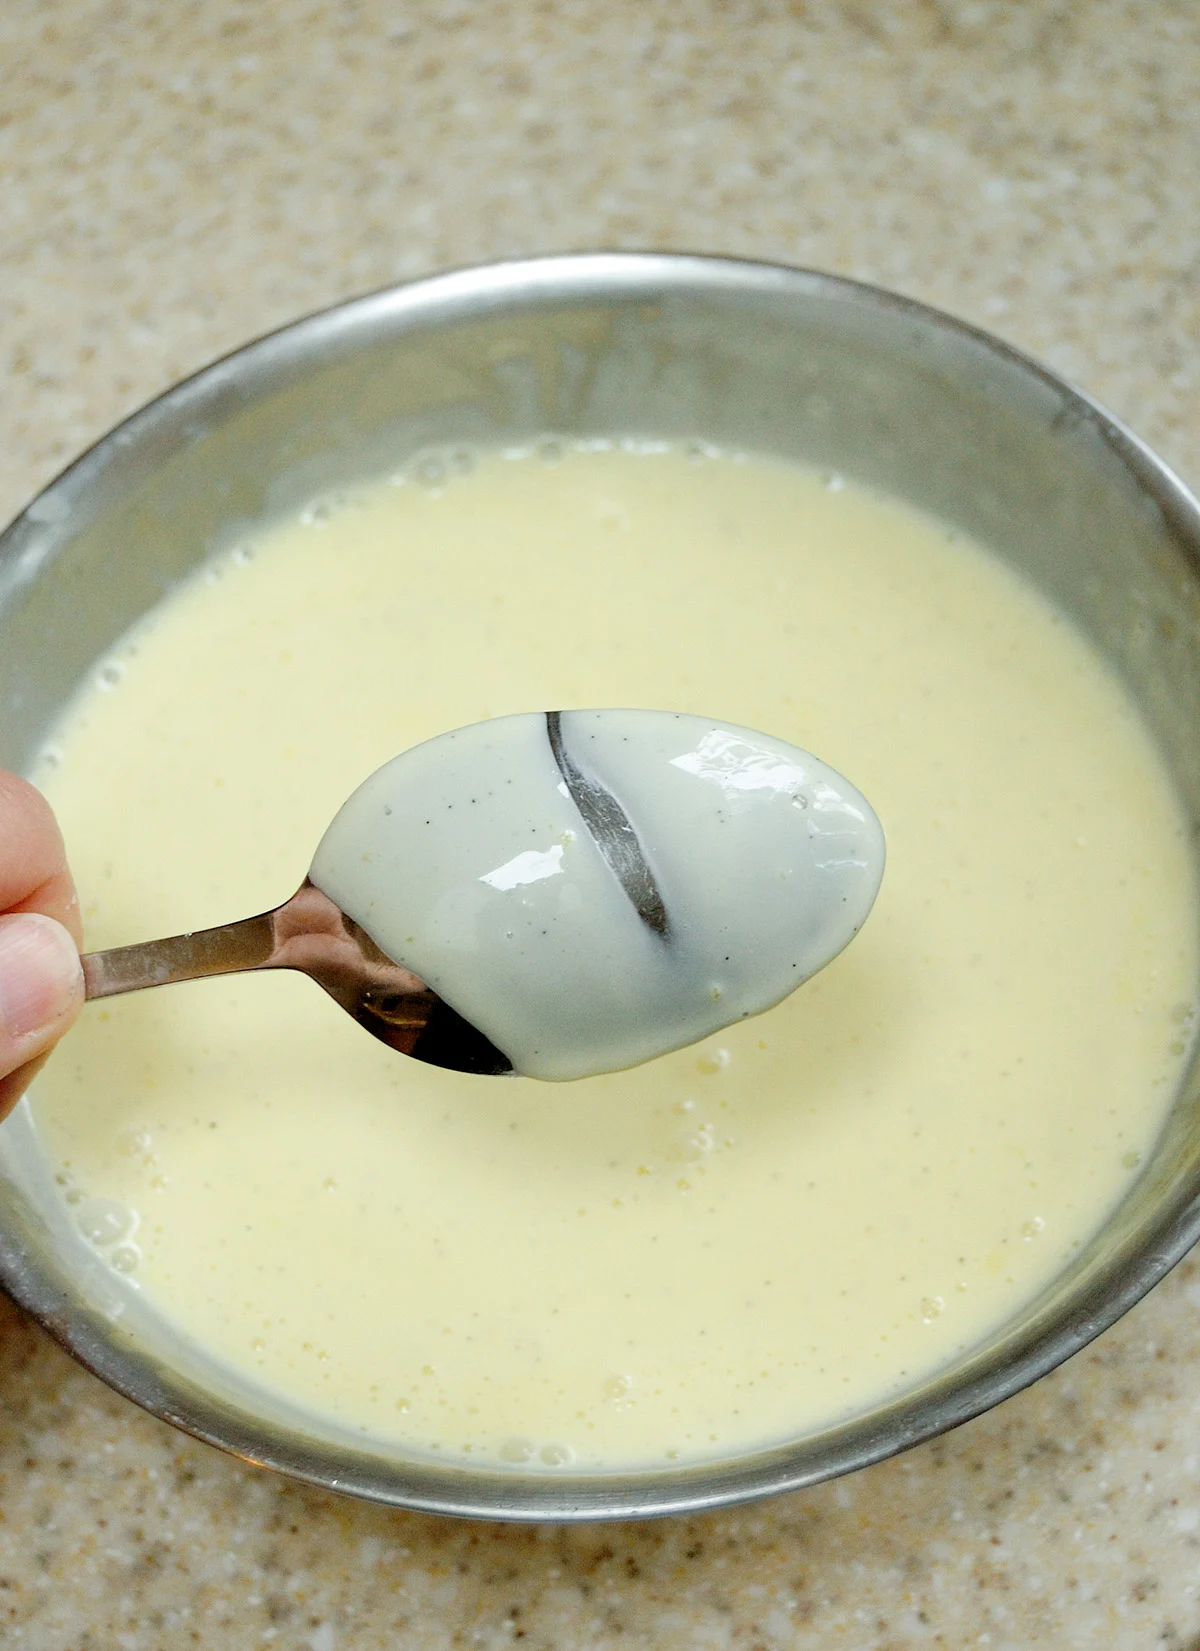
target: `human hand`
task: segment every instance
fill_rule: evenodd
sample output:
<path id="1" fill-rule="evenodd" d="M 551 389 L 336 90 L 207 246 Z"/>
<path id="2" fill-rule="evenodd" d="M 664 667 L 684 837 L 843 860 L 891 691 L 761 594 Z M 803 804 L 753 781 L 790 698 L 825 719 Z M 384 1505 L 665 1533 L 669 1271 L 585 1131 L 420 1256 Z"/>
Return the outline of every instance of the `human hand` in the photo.
<path id="1" fill-rule="evenodd" d="M 16 776 L 0 771 L 0 1119 L 11 1110 L 54 1043 L 71 1024 L 82 1005 L 84 992 L 78 949 L 82 937 L 77 894 L 67 866 L 61 835 L 51 809 L 36 789 Z"/>

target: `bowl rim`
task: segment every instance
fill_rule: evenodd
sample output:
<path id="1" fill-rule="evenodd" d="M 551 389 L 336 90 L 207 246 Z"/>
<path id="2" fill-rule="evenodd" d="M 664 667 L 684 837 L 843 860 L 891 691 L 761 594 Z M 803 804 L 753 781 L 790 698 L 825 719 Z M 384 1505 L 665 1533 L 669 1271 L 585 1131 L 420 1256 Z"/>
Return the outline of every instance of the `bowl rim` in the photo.
<path id="1" fill-rule="evenodd" d="M 81 1301 L 72 1301 L 13 1235 L 0 1229 L 0 1283 L 70 1354 L 112 1388 L 173 1427 L 244 1460 L 317 1486 L 398 1507 L 448 1516 L 515 1521 L 610 1520 L 698 1512 L 797 1489 L 876 1463 L 959 1425 L 1012 1396 L 1083 1348 L 1144 1296 L 1200 1239 L 1199 1186 L 1177 1188 L 1114 1266 L 1048 1324 L 1013 1337 L 1008 1353 L 941 1393 L 935 1380 L 874 1410 L 773 1449 L 681 1468 L 537 1476 L 420 1462 L 308 1441 L 277 1429 L 269 1442 L 239 1414 L 103 1328 Z M 737 293 L 826 299 L 891 315 L 966 343 L 1053 394 L 1065 419 L 1090 426 L 1174 528 L 1194 571 L 1200 575 L 1200 506 L 1178 477 L 1151 449 L 1092 397 L 1021 350 L 966 321 L 876 285 L 808 268 L 699 253 L 591 251 L 481 263 L 402 282 L 321 308 L 254 338 L 172 385 L 120 421 L 60 471 L 0 535 L 0 577 L 19 564 L 22 578 L 33 578 L 53 547 L 54 529 L 85 501 L 129 485 L 130 457 L 152 470 L 205 411 L 305 372 L 323 359 L 335 359 L 345 342 L 487 313 L 518 300 L 536 305 Z M 24 554 L 41 538 L 45 554 Z"/>

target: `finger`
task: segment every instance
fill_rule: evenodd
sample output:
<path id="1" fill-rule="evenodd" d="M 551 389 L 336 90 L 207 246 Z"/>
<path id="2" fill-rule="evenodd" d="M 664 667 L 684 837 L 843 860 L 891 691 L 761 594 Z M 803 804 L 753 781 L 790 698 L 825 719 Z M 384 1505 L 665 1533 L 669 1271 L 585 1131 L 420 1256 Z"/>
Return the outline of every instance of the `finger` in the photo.
<path id="1" fill-rule="evenodd" d="M 67 927 L 78 945 L 82 939 L 78 899 L 67 864 L 61 834 L 49 804 L 32 785 L 15 775 L 0 771 L 0 912 L 41 912 L 56 919 Z"/>
<path id="2" fill-rule="evenodd" d="M 53 918 L 35 913 L 0 915 L 0 1116 L 13 1106 L 32 1074 L 28 1068 L 45 1054 L 73 1021 L 84 999 L 83 976 L 76 944 L 69 932 Z"/>
<path id="3" fill-rule="evenodd" d="M 48 1058 L 48 1052 L 23 1065 L 5 1078 L 0 1079 L 0 1121 L 6 1118 L 20 1100 Z"/>

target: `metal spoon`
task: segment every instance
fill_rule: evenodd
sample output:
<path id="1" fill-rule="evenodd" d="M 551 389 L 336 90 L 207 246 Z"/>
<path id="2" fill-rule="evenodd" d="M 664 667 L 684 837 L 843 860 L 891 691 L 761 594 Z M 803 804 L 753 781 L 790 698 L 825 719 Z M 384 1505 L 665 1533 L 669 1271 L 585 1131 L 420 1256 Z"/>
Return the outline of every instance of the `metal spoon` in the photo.
<path id="1" fill-rule="evenodd" d="M 82 959 L 87 1000 L 199 978 L 261 969 L 291 969 L 307 974 L 364 1028 L 393 1049 L 450 1070 L 493 1075 L 512 1073 L 511 1061 L 410 971 L 395 963 L 326 895 L 307 879 L 295 895 L 278 908 L 241 921 L 155 941 L 86 954 Z"/>
<path id="2" fill-rule="evenodd" d="M 530 713 L 458 730 L 384 764 L 343 805 L 319 844 L 310 875 L 292 898 L 274 910 L 231 924 L 83 957 L 87 999 L 205 977 L 265 968 L 305 972 L 367 1031 L 391 1048 L 449 1070 L 481 1074 L 527 1073 L 554 1078 L 585 1076 L 662 1053 L 777 1002 L 845 946 L 871 907 L 883 865 L 882 831 L 868 803 L 815 758 L 762 736 L 680 713 L 581 711 L 581 758 L 568 748 L 561 711 L 540 713 L 556 782 Z M 515 820 L 527 845 L 528 816 L 486 801 L 506 796 L 513 748 L 524 752 L 545 786 L 569 800 L 571 824 L 552 853 L 585 831 L 642 926 L 623 955 L 608 930 L 566 929 L 571 943 L 549 940 L 523 974 L 505 940 L 486 957 L 492 996 L 439 962 L 437 945 L 408 953 L 410 916 L 460 876 L 462 855 L 480 852 L 479 830 L 499 829 L 506 863 L 476 880 L 505 892 L 544 882 L 547 854 L 511 853 Z M 585 756 L 606 717 L 618 748 L 636 750 L 649 728 L 652 760 L 672 772 L 700 764 L 687 819 L 713 855 L 713 889 L 736 896 L 756 927 L 745 933 L 705 905 L 690 920 L 704 942 L 688 952 L 688 895 L 676 884 L 677 911 L 669 912 L 645 849 L 621 802 Z M 765 795 L 776 834 L 781 817 L 818 886 L 797 876 L 793 904 L 781 904 L 776 838 L 740 838 L 721 825 L 732 760 L 739 794 Z M 511 1058 L 407 967 L 396 962 L 349 913 L 356 911 L 397 955 L 410 955 L 511 1048 Z M 624 954 L 640 969 L 642 1017 L 612 985 Z M 735 995 L 717 1010 L 726 987 L 713 984 L 714 947 L 742 955 L 734 970 Z M 797 787 L 800 807 L 808 810 L 810 788 L 822 797 L 817 825 L 796 825 Z M 557 935 L 555 893 L 532 926 Z M 766 977 L 737 975 L 764 950 L 772 965 Z M 497 741 L 506 729 L 518 740 L 497 771 Z M 771 881 L 769 890 L 753 881 L 764 855 Z M 565 1029 L 566 1052 L 556 1047 L 546 1025 Z M 602 872 L 603 894 L 592 899 L 601 910 L 613 895 Z M 710 770 L 713 739 L 727 766 Z M 795 909 L 814 888 L 819 909 Z M 732 875 L 740 841 L 742 882 Z M 449 871 L 436 852 L 449 842 Z M 618 923 L 628 924 L 628 909 L 617 902 Z M 499 939 L 496 909 L 490 905 L 488 920 Z M 745 841 L 759 842 L 759 852 L 746 856 Z M 637 762 L 624 778 L 636 788 Z M 660 993 L 655 970 L 668 980 Z"/>

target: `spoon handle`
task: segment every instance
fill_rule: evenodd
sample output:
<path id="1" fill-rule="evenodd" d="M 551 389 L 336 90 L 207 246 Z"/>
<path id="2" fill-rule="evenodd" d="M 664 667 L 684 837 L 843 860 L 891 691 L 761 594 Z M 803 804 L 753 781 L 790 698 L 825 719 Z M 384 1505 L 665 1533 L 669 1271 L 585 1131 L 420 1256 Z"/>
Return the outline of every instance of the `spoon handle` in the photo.
<path id="1" fill-rule="evenodd" d="M 86 996 L 89 1000 L 187 980 L 260 968 L 266 965 L 276 948 L 274 911 L 226 925 L 83 955 L 82 960 Z"/>

